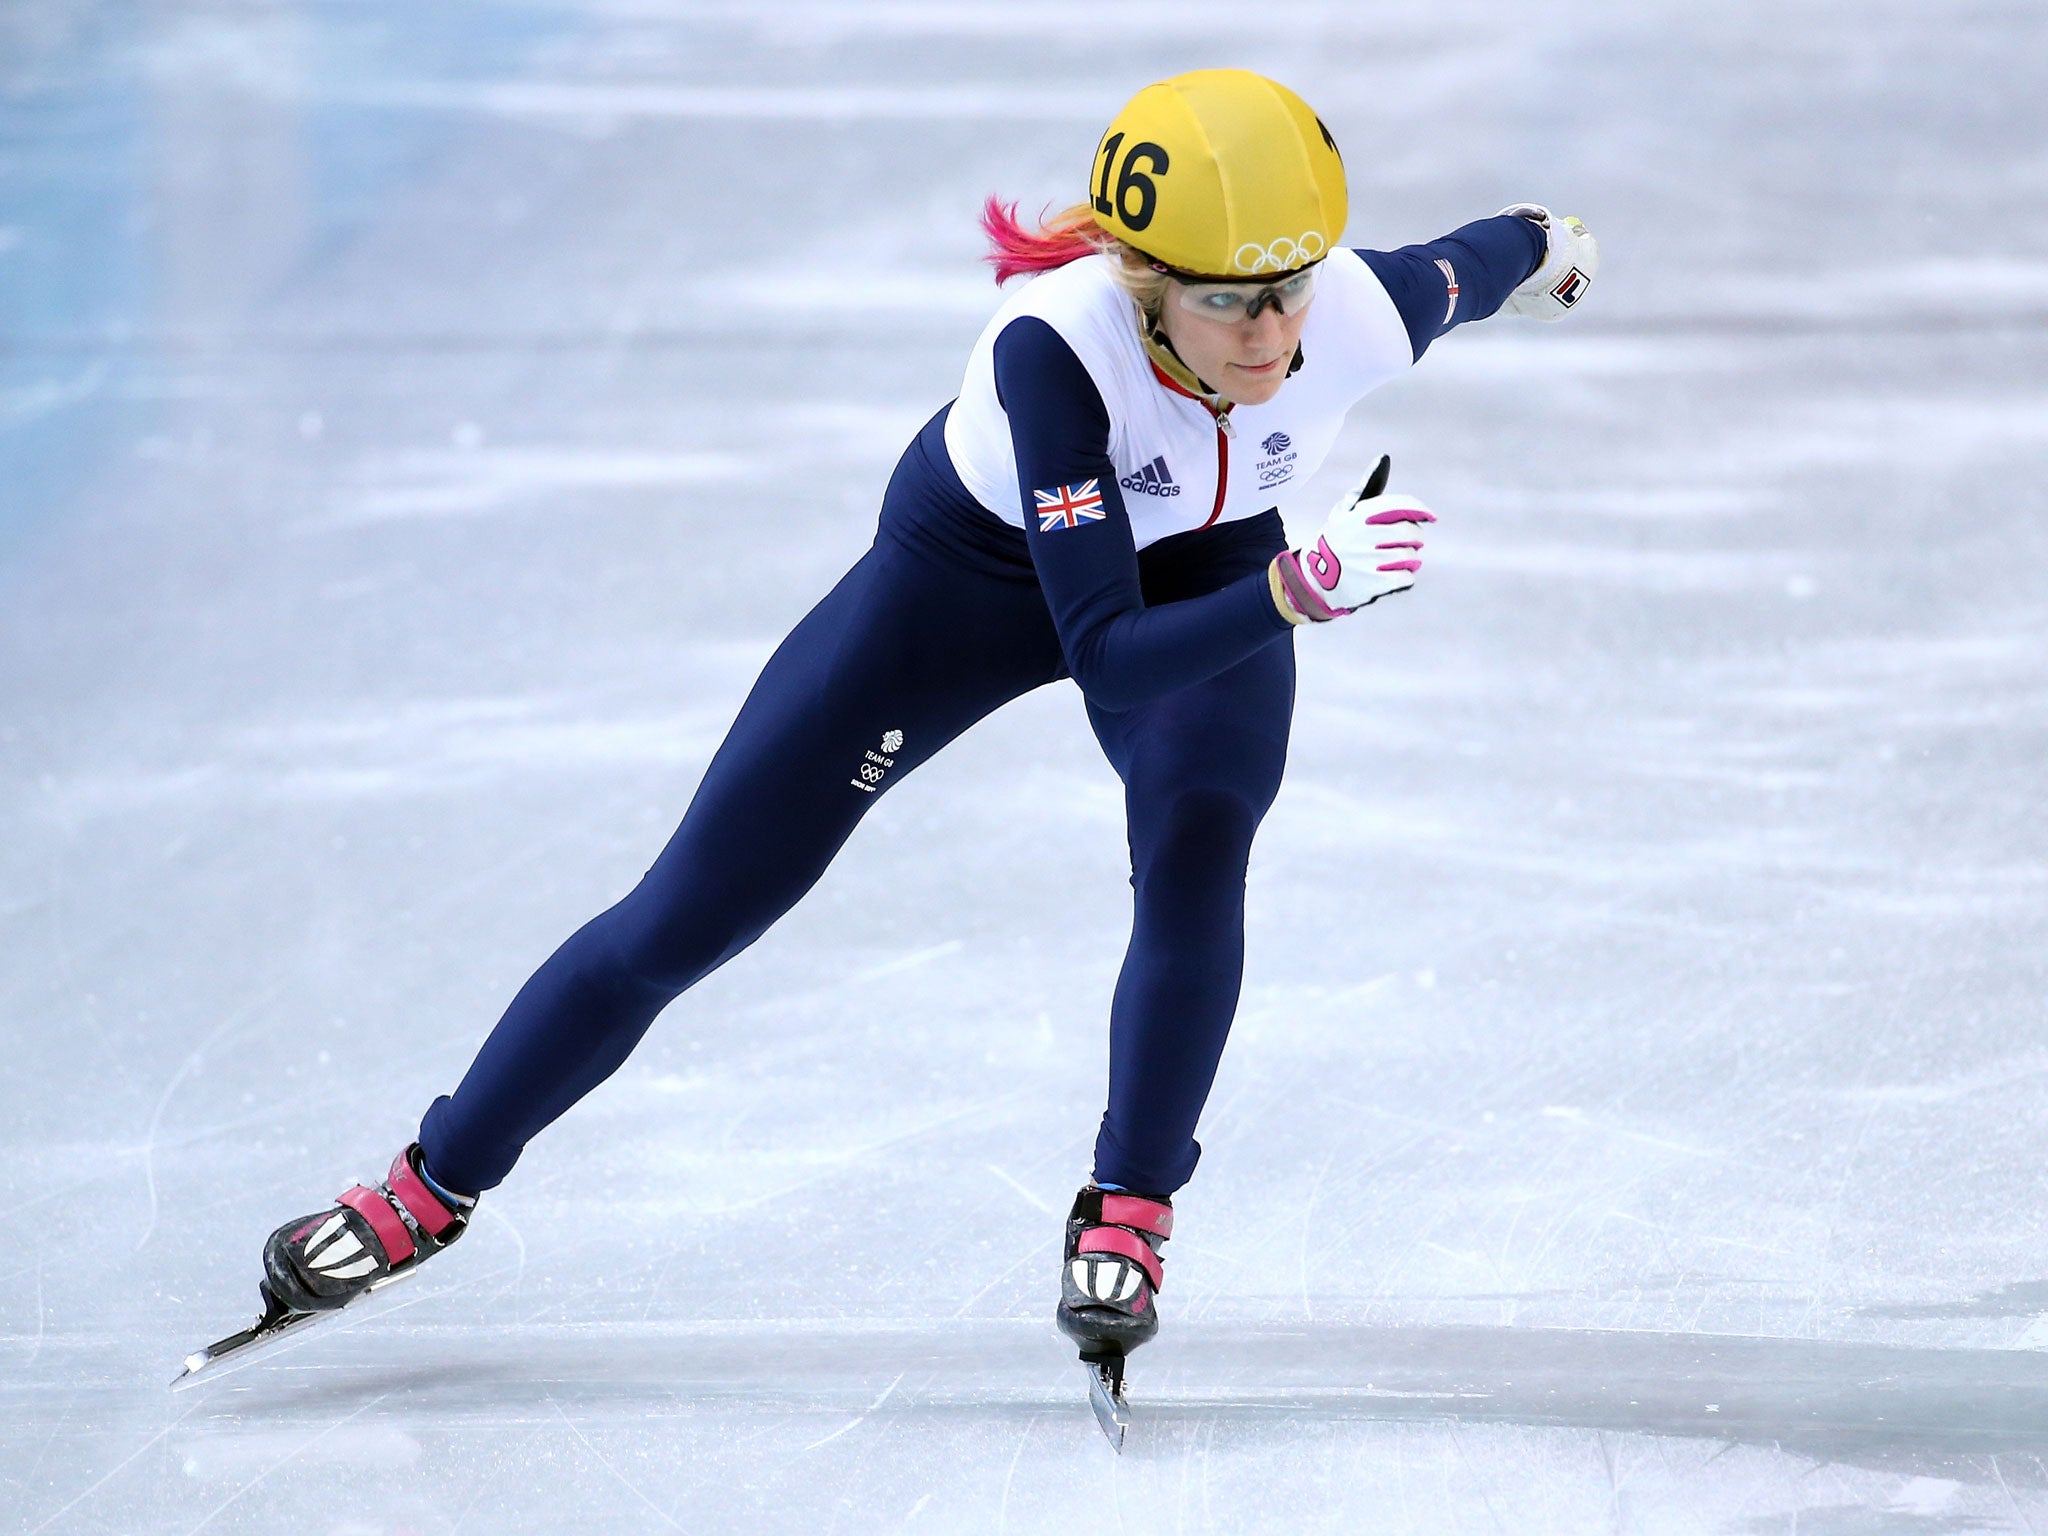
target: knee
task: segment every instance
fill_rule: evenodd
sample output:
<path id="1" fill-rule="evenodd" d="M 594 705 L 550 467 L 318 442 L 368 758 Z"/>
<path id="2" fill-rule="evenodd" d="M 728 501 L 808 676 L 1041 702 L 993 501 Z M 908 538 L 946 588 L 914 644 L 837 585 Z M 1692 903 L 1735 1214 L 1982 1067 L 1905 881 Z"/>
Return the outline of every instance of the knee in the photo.
<path id="1" fill-rule="evenodd" d="M 1128 773 L 1132 798 L 1171 804 L 1188 799 L 1213 807 L 1231 806 L 1233 816 L 1248 816 L 1255 827 L 1276 798 L 1284 769 L 1285 742 L 1218 721 L 1203 730 L 1174 729 L 1144 743 L 1134 755 Z"/>
<path id="2" fill-rule="evenodd" d="M 583 933 L 594 961 L 633 985 L 672 999 L 711 971 L 742 944 L 729 908 L 722 910 L 714 903 L 676 899 L 643 881 L 634 891 L 588 925 Z"/>
<path id="3" fill-rule="evenodd" d="M 1143 815 L 1133 812 L 1131 834 L 1134 882 L 1141 885 L 1149 879 L 1206 884 L 1227 883 L 1242 887 L 1252 842 L 1263 810 L 1240 793 L 1208 786 L 1184 786 L 1162 796 Z"/>
<path id="4" fill-rule="evenodd" d="M 1234 733 L 1220 732 L 1197 740 L 1169 739 L 1153 744 L 1134 766 L 1129 788 L 1130 831 L 1135 873 L 1163 863 L 1174 866 L 1233 869 L 1240 880 L 1256 830 L 1278 791 L 1281 755 L 1261 742 L 1230 739 Z"/>

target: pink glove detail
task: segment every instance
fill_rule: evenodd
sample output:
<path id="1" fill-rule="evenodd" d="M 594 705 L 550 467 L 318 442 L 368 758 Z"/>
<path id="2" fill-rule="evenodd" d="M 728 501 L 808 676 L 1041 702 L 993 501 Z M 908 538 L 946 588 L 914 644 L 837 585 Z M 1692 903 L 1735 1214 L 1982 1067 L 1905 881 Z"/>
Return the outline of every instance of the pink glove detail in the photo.
<path id="1" fill-rule="evenodd" d="M 1276 556 L 1272 570 L 1287 606 L 1309 621 L 1326 622 L 1412 586 L 1420 569 L 1423 527 L 1437 518 L 1415 497 L 1385 492 L 1391 462 L 1384 457 L 1364 483 L 1337 502 L 1314 544 Z"/>
<path id="2" fill-rule="evenodd" d="M 1324 594 L 1334 590 L 1342 576 L 1342 564 L 1324 539 L 1319 539 L 1314 549 L 1305 551 L 1286 550 L 1276 559 L 1283 587 L 1289 600 L 1299 612 L 1314 622 L 1324 622 L 1349 613 L 1350 609 L 1333 607 Z"/>

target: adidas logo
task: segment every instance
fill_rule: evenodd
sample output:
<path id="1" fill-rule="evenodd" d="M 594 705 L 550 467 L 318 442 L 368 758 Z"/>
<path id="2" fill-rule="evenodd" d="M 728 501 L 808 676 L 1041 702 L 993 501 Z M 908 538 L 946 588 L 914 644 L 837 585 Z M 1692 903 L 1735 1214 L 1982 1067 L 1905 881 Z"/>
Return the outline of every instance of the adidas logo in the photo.
<path id="1" fill-rule="evenodd" d="M 1182 489 L 1173 479 L 1162 455 L 1131 474 L 1121 478 L 1119 483 L 1124 489 L 1141 494 L 1157 496 L 1179 496 Z"/>

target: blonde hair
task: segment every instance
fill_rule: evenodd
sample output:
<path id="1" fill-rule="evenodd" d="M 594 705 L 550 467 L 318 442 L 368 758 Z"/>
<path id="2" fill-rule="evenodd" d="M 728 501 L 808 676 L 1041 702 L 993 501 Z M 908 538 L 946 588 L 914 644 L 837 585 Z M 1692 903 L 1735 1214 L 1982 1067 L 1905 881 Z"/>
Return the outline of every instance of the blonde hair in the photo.
<path id="1" fill-rule="evenodd" d="M 1137 306 L 1149 330 L 1158 326 L 1170 280 L 1168 274 L 1156 268 L 1149 256 L 1106 231 L 1095 222 L 1091 205 L 1083 201 L 1049 217 L 1042 214 L 1037 229 L 1028 229 L 1017 219 L 1015 203 L 1005 205 L 991 195 L 984 204 L 980 221 L 993 249 L 985 258 L 995 267 L 998 284 L 1016 275 L 1036 275 L 1095 253 L 1110 256 L 1112 277 Z"/>

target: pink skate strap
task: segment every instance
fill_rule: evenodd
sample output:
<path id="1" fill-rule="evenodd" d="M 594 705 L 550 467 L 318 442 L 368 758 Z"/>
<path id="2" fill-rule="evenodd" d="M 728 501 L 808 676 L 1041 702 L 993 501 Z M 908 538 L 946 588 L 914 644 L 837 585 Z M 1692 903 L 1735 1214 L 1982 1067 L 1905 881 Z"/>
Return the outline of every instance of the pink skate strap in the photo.
<path id="1" fill-rule="evenodd" d="M 1094 1227 L 1082 1233 L 1077 1244 L 1077 1253 L 1107 1252 L 1116 1254 L 1137 1263 L 1146 1273 L 1155 1291 L 1163 1288 L 1163 1268 L 1159 1259 L 1141 1237 L 1117 1227 Z"/>
<path id="2" fill-rule="evenodd" d="M 394 1267 L 412 1257 L 417 1249 L 402 1220 L 379 1193 L 358 1184 L 339 1196 L 339 1202 L 357 1211 L 367 1221 L 384 1249 L 388 1262 Z"/>
<path id="3" fill-rule="evenodd" d="M 1105 1191 L 1102 1198 L 1102 1217 L 1104 1221 L 1153 1233 L 1163 1239 L 1171 1237 L 1173 1224 L 1173 1211 L 1169 1205 L 1132 1195 Z"/>
<path id="4" fill-rule="evenodd" d="M 428 1235 L 438 1238 L 456 1221 L 454 1216 L 410 1166 L 407 1150 L 400 1151 L 392 1165 L 386 1181 L 391 1191 Z"/>

